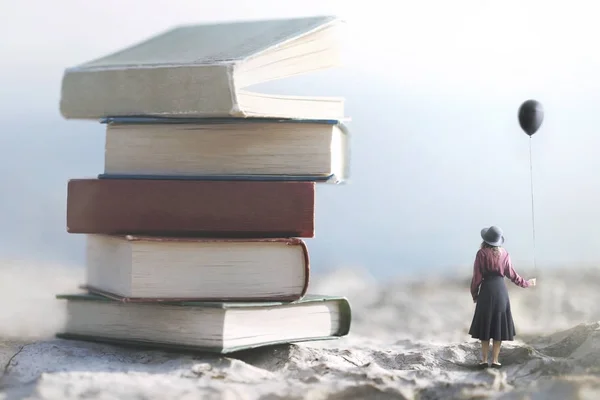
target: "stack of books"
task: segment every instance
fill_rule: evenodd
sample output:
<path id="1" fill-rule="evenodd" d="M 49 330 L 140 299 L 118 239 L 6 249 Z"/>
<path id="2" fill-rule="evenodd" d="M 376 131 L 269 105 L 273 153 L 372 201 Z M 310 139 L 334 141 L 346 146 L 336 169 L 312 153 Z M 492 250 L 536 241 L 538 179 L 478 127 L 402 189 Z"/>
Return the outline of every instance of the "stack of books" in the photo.
<path id="1" fill-rule="evenodd" d="M 241 90 L 249 85 L 339 65 L 338 34 L 343 21 L 327 16 L 281 20 L 253 21 L 180 27 L 110 55 L 65 71 L 62 84 L 60 111 L 66 119 L 96 119 L 106 124 L 105 166 L 98 178 L 69 180 L 67 198 L 67 231 L 87 235 L 86 278 L 82 293 L 56 295 L 66 301 L 67 319 L 61 338 L 188 348 L 224 353 L 271 344 L 337 338 L 350 332 L 351 308 L 345 297 L 307 294 L 310 274 L 308 249 L 303 238 L 315 237 L 315 189 L 318 184 L 345 182 L 348 175 L 348 133 L 344 121 L 343 99 L 265 95 Z"/>

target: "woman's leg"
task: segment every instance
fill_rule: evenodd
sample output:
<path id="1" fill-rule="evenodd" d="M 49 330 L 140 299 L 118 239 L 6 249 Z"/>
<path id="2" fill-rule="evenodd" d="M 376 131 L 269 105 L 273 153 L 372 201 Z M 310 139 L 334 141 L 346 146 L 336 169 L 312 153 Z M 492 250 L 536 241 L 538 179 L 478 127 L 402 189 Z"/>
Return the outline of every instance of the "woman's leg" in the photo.
<path id="1" fill-rule="evenodd" d="M 492 363 L 499 364 L 500 364 L 498 359 L 501 345 L 501 341 L 497 341 L 495 339 L 493 342 L 492 357 L 493 355 Z"/>
<path id="2" fill-rule="evenodd" d="M 488 362 L 489 346 L 489 340 L 481 340 L 482 356 L 482 361 L 483 363 L 487 363 Z"/>

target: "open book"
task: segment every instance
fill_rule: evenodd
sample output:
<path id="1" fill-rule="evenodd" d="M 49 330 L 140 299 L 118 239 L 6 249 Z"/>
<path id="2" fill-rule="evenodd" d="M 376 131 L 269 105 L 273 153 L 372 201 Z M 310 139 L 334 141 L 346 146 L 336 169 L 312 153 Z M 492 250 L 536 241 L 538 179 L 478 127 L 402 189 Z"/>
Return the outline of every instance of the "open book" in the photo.
<path id="1" fill-rule="evenodd" d="M 314 16 L 301 18 L 204 24 L 179 27 L 104 57 L 67 69 L 63 76 L 60 109 L 64 118 L 93 119 L 112 116 L 226 117 L 267 117 L 305 119 L 344 119 L 343 98 L 304 97 L 262 94 L 244 90 L 251 85 L 338 66 L 341 62 L 339 44 L 341 20 L 331 16 Z"/>

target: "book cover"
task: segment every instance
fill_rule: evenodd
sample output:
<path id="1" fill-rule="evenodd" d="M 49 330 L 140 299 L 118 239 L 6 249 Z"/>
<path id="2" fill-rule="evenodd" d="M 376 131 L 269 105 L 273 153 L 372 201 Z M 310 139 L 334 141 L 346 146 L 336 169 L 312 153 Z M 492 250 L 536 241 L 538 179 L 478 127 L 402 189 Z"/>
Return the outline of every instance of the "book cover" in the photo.
<path id="1" fill-rule="evenodd" d="M 162 235 L 251 238 L 256 237 L 296 237 L 307 238 L 314 237 L 315 201 L 315 182 L 271 182 L 249 181 L 244 182 L 201 180 L 173 180 L 164 178 L 155 180 L 139 179 L 70 179 L 67 189 L 67 232 L 82 234 L 117 234 Z"/>

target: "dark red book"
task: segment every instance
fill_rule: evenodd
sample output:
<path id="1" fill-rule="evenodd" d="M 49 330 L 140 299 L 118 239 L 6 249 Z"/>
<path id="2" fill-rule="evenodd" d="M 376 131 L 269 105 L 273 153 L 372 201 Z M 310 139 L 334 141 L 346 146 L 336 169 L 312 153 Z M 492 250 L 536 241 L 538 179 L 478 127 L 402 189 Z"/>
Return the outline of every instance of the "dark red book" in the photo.
<path id="1" fill-rule="evenodd" d="M 292 181 L 235 181 L 179 180 L 115 179 L 73 179 L 68 182 L 67 207 L 67 229 L 68 233 L 93 234 L 116 234 L 213 237 L 233 238 L 314 237 L 315 195 L 315 183 Z"/>

